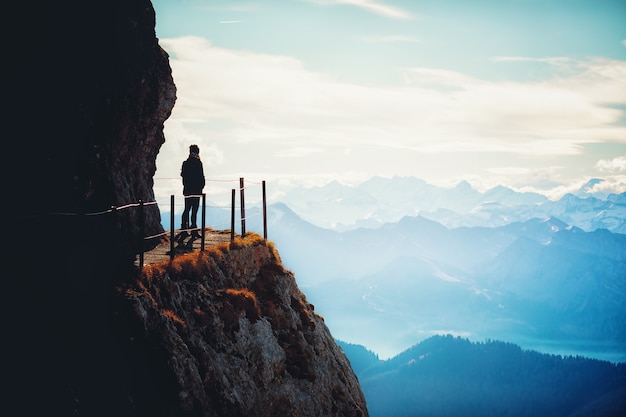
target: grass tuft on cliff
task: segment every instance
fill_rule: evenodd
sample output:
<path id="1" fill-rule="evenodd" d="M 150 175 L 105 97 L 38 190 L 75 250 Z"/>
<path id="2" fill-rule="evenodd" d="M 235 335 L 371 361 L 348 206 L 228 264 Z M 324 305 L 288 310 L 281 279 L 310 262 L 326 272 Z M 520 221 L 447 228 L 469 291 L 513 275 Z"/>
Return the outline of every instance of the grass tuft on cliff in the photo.
<path id="1" fill-rule="evenodd" d="M 195 276 L 201 276 L 209 271 L 210 266 L 212 262 L 219 262 L 223 260 L 225 254 L 231 251 L 254 246 L 264 246 L 268 247 L 275 263 L 282 267 L 282 262 L 273 242 L 268 241 L 258 234 L 253 232 L 248 232 L 243 238 L 237 237 L 231 242 L 226 242 L 207 247 L 204 251 L 190 253 L 177 256 L 172 260 L 168 260 L 144 266 L 141 272 L 140 281 L 147 285 L 156 277 L 162 276 L 167 273 L 171 275 L 189 279 Z"/>

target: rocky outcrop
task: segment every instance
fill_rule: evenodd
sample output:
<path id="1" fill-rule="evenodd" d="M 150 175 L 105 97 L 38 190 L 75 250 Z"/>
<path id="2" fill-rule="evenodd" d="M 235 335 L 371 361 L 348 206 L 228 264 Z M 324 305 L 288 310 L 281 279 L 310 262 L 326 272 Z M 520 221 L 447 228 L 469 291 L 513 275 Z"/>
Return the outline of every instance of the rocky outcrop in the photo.
<path id="1" fill-rule="evenodd" d="M 159 46 L 154 32 L 155 16 L 150 0 L 34 0 L 5 4 L 3 83 L 4 116 L 3 167 L 6 194 L 3 217 L 7 222 L 3 259 L 5 270 L 0 307 L 3 334 L 2 373 L 5 384 L 0 397 L 0 414 L 26 416 L 135 416 L 350 415 L 366 414 L 362 395 L 347 361 L 296 286 L 292 275 L 283 269 L 265 243 L 226 250 L 221 256 L 191 255 L 168 266 L 163 274 L 147 275 L 134 287 L 139 272 L 132 262 L 144 243 L 141 223 L 147 236 L 162 231 L 157 205 L 147 206 L 142 220 L 137 209 L 111 210 L 137 201 L 153 201 L 152 181 L 157 153 L 164 140 L 163 125 L 174 105 L 176 91 L 166 53 Z"/>
<path id="2" fill-rule="evenodd" d="M 264 417 L 287 416 L 367 416 L 365 401 L 357 380 L 344 353 L 336 344 L 324 322 L 297 287 L 293 274 L 284 269 L 272 245 L 255 235 L 231 244 L 225 243 L 206 252 L 199 252 L 146 268 L 139 281 L 120 289 L 120 315 L 127 331 L 124 336 L 134 353 L 133 362 L 140 365 L 135 368 L 134 380 L 140 382 L 133 394 L 140 414 L 154 416 L 185 415 L 210 416 L 255 416 Z"/>
<path id="3" fill-rule="evenodd" d="M 149 0 L 71 0 L 60 2 L 31 0 L 4 5 L 3 13 L 7 21 L 2 28 L 5 39 L 3 69 L 3 177 L 6 181 L 4 210 L 5 232 L 10 241 L 3 253 L 3 264 L 9 273 L 3 281 L 3 299 L 0 314 L 5 335 L 2 370 L 8 388 L 3 391 L 0 412 L 7 415 L 104 416 L 136 416 L 128 397 L 129 385 L 127 355 L 115 341 L 110 306 L 114 286 L 137 275 L 132 262 L 143 242 L 137 208 L 108 212 L 109 208 L 154 199 L 152 187 L 156 156 L 163 141 L 163 124 L 174 106 L 176 91 L 166 53 L 160 48 L 155 33 L 155 13 Z M 146 206 L 145 234 L 162 231 L 157 206 Z"/>
<path id="4" fill-rule="evenodd" d="M 156 156 L 164 141 L 163 126 L 175 103 L 176 92 L 167 55 L 159 45 L 155 33 L 155 13 L 149 0 L 71 0 L 53 4 L 43 0 L 33 0 L 9 5 L 6 16 L 11 16 L 13 32 L 10 37 L 20 41 L 9 43 L 6 53 L 10 57 L 6 87 L 3 91 L 11 109 L 7 120 L 12 139 L 4 142 L 7 167 L 12 167 L 10 189 L 18 201 L 30 201 L 36 204 L 21 204 L 18 216 L 22 228 L 29 228 L 35 223 L 63 223 L 63 227 L 74 224 L 68 214 L 90 214 L 140 201 L 154 201 L 153 184 Z M 105 220 L 97 216 L 81 220 L 80 228 L 85 234 L 104 225 L 122 235 L 115 238 L 126 254 L 133 256 L 143 243 L 139 231 L 139 210 L 128 209 L 115 213 Z M 145 215 L 146 235 L 162 232 L 158 208 L 147 205 Z"/>

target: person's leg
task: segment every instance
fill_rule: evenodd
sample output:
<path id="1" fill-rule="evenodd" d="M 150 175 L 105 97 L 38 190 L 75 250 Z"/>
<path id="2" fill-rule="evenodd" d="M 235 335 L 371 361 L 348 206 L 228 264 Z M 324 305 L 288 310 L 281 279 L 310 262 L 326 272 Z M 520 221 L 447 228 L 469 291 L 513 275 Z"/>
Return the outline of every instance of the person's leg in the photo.
<path id="1" fill-rule="evenodd" d="M 186 229 L 189 229 L 189 220 L 190 212 L 192 208 L 191 198 L 187 196 L 184 196 L 184 210 L 182 215 L 181 224 L 181 228 L 182 230 L 179 236 L 179 243 L 182 244 L 185 238 L 186 238 L 190 235 Z"/>
<path id="2" fill-rule="evenodd" d="M 192 201 L 193 197 L 191 197 L 185 196 L 184 199 L 185 203 L 181 221 L 181 229 L 187 229 L 189 228 L 190 212 L 192 209 Z"/>
<path id="3" fill-rule="evenodd" d="M 192 197 L 194 198 L 190 198 L 191 202 L 191 227 L 194 229 L 198 228 L 197 223 L 197 217 L 199 206 L 200 198 L 198 197 Z M 192 232 L 192 236 L 197 238 L 201 237 L 197 230 L 193 230 Z"/>

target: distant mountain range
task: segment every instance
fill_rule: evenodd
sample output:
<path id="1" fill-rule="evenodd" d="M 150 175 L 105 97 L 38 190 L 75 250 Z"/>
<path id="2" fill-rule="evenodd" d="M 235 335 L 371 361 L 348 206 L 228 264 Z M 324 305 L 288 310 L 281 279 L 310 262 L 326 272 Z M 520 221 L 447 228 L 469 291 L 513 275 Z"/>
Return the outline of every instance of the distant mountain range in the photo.
<path id="1" fill-rule="evenodd" d="M 320 188 L 294 191 L 288 196 L 301 210 L 298 214 L 282 202 L 268 206 L 268 239 L 276 243 L 285 265 L 293 271 L 300 287 L 322 315 L 335 337 L 366 346 L 386 358 L 435 334 L 461 335 L 475 340 L 498 339 L 547 352 L 579 354 L 626 362 L 626 234 L 622 233 L 626 219 L 626 194 L 607 195 L 605 200 L 591 197 L 568 195 L 554 202 L 534 193 L 518 193 L 500 186 L 481 194 L 464 182 L 450 191 L 434 187 L 414 178 L 374 178 L 358 187 L 346 187 L 335 182 Z M 301 211 L 327 220 L 336 214 L 338 219 L 357 219 L 370 227 L 326 229 L 303 219 Z M 230 211 L 211 207 L 207 214 L 207 225 L 223 229 L 230 227 Z M 247 230 L 262 233 L 263 227 L 259 207 L 248 208 Z M 451 218 L 476 221 L 482 225 L 461 226 L 427 218 L 424 214 L 445 213 Z M 380 224 L 386 216 L 399 219 Z M 413 200 L 414 213 L 405 215 Z M 239 212 L 235 230 L 240 231 Z M 169 214 L 164 213 L 165 223 L 169 223 Z"/>
<path id="2" fill-rule="evenodd" d="M 476 191 L 468 182 L 463 181 L 451 189 L 434 186 L 414 177 L 396 177 L 390 178 L 374 177 L 356 186 L 348 186 L 335 181 L 320 187 L 299 188 L 289 191 L 281 200 L 304 219 L 319 226 L 340 231 L 364 227 L 374 228 L 386 223 L 399 221 L 402 217 L 419 215 L 438 222 L 448 227 L 475 226 L 493 227 L 535 218 L 556 217 L 569 224 L 588 231 L 604 228 L 617 233 L 626 233 L 626 193 L 616 194 L 591 194 L 591 189 L 602 183 L 603 179 L 592 179 L 575 193 L 569 194 L 554 202 L 539 193 L 518 192 L 500 185 L 485 192 Z"/>
<path id="3" fill-rule="evenodd" d="M 268 208 L 269 239 L 276 243 L 285 265 L 294 271 L 299 285 L 326 320 L 335 337 L 364 345 L 387 357 L 434 334 L 464 335 L 475 340 L 492 338 L 519 343 L 526 347 L 542 346 L 547 351 L 576 352 L 618 360 L 626 359 L 626 236 L 603 229 L 587 232 L 555 218 L 533 219 L 497 227 L 461 227 L 452 229 L 420 216 L 406 217 L 375 229 L 363 228 L 342 232 L 321 228 L 303 220 L 285 205 L 278 202 Z"/>
<path id="4" fill-rule="evenodd" d="M 570 417 L 622 417 L 626 411 L 626 364 L 617 364 L 578 357 L 549 355 L 522 349 L 517 345 L 496 341 L 474 343 L 462 338 L 434 336 L 387 360 L 381 360 L 363 346 L 338 341 L 347 355 L 363 389 L 371 417 L 410 417 L 414 416 L 485 417 L 515 416 Z"/>

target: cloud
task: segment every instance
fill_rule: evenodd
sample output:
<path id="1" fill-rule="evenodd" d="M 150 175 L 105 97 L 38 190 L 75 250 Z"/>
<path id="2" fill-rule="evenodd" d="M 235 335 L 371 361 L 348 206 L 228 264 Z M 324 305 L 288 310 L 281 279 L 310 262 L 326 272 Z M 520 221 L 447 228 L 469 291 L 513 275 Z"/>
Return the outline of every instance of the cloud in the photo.
<path id="1" fill-rule="evenodd" d="M 626 192 L 626 175 L 613 175 L 604 177 L 602 181 L 594 185 L 587 193 L 593 194 L 602 198 L 607 196 L 610 194 L 620 194 Z M 626 171 L 625 169 L 620 172 Z"/>
<path id="2" fill-rule="evenodd" d="M 216 142 L 207 142 L 204 136 L 197 131 L 187 128 L 181 120 L 174 118 L 170 118 L 165 125 L 164 133 L 167 139 L 161 148 L 158 156 L 155 189 L 159 189 L 162 195 L 168 195 L 172 193 L 171 187 L 178 190 L 180 181 L 180 170 L 182 162 L 188 155 L 188 148 L 190 144 L 199 144 L 201 159 L 206 166 L 217 167 L 221 166 L 224 162 L 225 157 L 223 151 Z"/>
<path id="3" fill-rule="evenodd" d="M 412 19 L 412 15 L 404 10 L 373 0 L 310 0 L 311 3 L 323 5 L 348 5 L 356 7 L 378 15 L 394 19 L 405 20 Z"/>
<path id="4" fill-rule="evenodd" d="M 198 2 L 195 6 L 200 10 L 207 12 L 239 12 L 246 13 L 258 11 L 261 5 L 256 3 L 241 3 L 233 4 L 229 2 L 224 2 L 222 5 L 217 2 Z"/>
<path id="5" fill-rule="evenodd" d="M 166 123 L 166 142 L 159 155 L 157 176 L 177 176 L 190 141 L 197 142 L 203 150 L 203 156 L 216 171 L 240 173 L 248 169 L 293 175 L 311 175 L 318 173 L 354 172 L 387 175 L 460 175 L 465 168 L 474 168 L 473 173 L 487 173 L 489 168 L 507 166 L 509 155 L 517 159 L 513 166 L 536 156 L 549 157 L 552 165 L 559 156 L 581 155 L 589 143 L 611 143 L 622 149 L 626 141 L 626 126 L 619 125 L 624 116 L 621 106 L 626 105 L 626 62 L 596 58 L 570 62 L 564 67 L 556 64 L 553 78 L 528 82 L 486 80 L 448 69 L 415 67 L 401 69 L 405 85 L 373 85 L 350 83 L 326 74 L 310 70 L 300 61 L 292 57 L 221 48 L 200 37 L 183 37 L 159 40 L 169 55 L 178 96 L 172 115 Z M 516 173 L 502 171 L 493 175 L 515 179 Z M 608 169 L 610 162 L 602 162 L 597 169 Z M 536 181 L 548 184 L 548 176 Z M 618 166 L 621 157 L 612 162 L 614 168 Z M 481 164 L 489 158 L 490 165 Z"/>
<path id="6" fill-rule="evenodd" d="M 581 62 L 574 73 L 539 82 L 496 82 L 481 80 L 454 71 L 425 68 L 413 68 L 405 71 L 405 79 L 417 87 L 422 86 L 441 103 L 432 109 L 454 127 L 455 133 L 468 138 L 472 137 L 483 144 L 495 143 L 515 153 L 558 154 L 578 154 L 582 144 L 602 141 L 626 142 L 626 129 L 616 125 L 622 116 L 621 110 L 605 106 L 609 103 L 617 104 L 626 102 L 626 62 L 608 61 Z M 435 94 L 432 89 L 438 89 L 441 93 Z"/>
<path id="7" fill-rule="evenodd" d="M 541 194 L 553 201 L 559 200 L 567 194 L 578 194 L 583 188 L 589 194 L 601 199 L 606 199 L 609 194 L 620 194 L 626 192 L 626 175 L 615 175 L 603 176 L 603 181 L 596 184 L 591 188 L 587 188 L 588 182 L 594 178 L 587 176 L 573 180 L 565 181 L 557 174 L 559 167 L 551 167 L 550 169 L 540 170 L 534 174 L 537 180 L 545 176 L 545 181 L 537 181 L 533 184 L 531 180 L 510 187 L 519 192 L 532 192 Z M 533 176 L 526 175 L 527 179 L 532 180 Z"/>
<path id="8" fill-rule="evenodd" d="M 395 35 L 389 35 L 387 36 L 365 36 L 360 38 L 364 41 L 375 43 L 422 43 L 422 41 L 413 36 Z"/>
<path id="9" fill-rule="evenodd" d="M 311 155 L 311 154 L 323 152 L 323 149 L 314 147 L 295 147 L 291 148 L 287 148 L 276 151 L 275 156 L 283 158 L 301 157 Z"/>
<path id="10" fill-rule="evenodd" d="M 604 159 L 599 161 L 596 165 L 597 169 L 603 172 L 612 173 L 619 173 L 626 172 L 626 155 L 621 156 L 611 159 Z"/>
<path id="11" fill-rule="evenodd" d="M 549 57 L 539 58 L 516 56 L 500 56 L 492 58 L 492 61 L 497 62 L 533 62 L 544 63 L 552 65 L 561 65 L 570 63 L 573 61 L 567 57 Z"/>
<path id="12" fill-rule="evenodd" d="M 497 82 L 481 80 L 459 72 L 432 68 L 407 68 L 402 70 L 407 84 L 402 88 L 351 84 L 338 81 L 329 76 L 307 70 L 301 62 L 291 57 L 217 48 L 203 38 L 186 37 L 160 40 L 170 55 L 173 72 L 179 92 L 173 118 L 188 123 L 221 120 L 232 125 L 227 134 L 239 142 L 262 142 L 312 144 L 331 147 L 356 145 L 406 149 L 425 153 L 452 152 L 509 152 L 518 154 L 569 155 L 580 153 L 582 144 L 607 141 L 626 143 L 626 127 L 616 125 L 624 113 L 605 104 L 626 104 L 626 61 L 593 60 L 577 64 L 577 73 L 541 82 Z"/>

